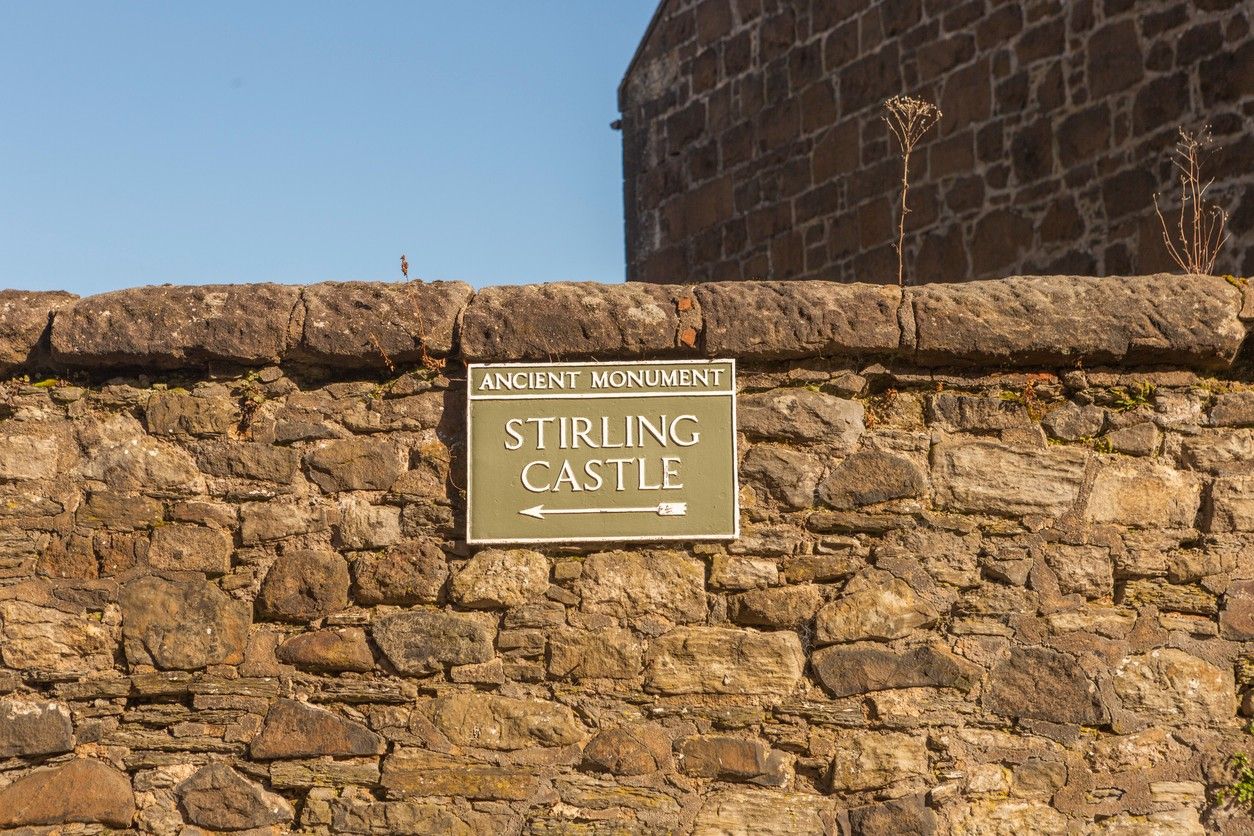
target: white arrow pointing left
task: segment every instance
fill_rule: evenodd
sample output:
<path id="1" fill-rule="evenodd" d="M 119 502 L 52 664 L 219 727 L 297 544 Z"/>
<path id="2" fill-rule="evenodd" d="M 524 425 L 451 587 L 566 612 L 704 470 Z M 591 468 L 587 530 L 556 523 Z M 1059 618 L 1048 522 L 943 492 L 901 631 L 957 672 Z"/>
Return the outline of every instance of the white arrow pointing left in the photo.
<path id="1" fill-rule="evenodd" d="M 519 514 L 543 520 L 548 515 L 574 514 L 621 513 L 654 513 L 660 516 L 684 516 L 687 512 L 687 503 L 677 502 L 662 502 L 655 506 L 641 507 L 580 508 L 574 509 L 546 509 L 542 504 L 520 510 Z"/>

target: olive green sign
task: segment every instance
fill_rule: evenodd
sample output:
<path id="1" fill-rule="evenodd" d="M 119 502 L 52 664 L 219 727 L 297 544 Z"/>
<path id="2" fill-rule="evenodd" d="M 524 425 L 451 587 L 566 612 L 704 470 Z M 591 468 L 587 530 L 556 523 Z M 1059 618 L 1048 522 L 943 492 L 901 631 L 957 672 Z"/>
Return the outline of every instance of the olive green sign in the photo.
<path id="1" fill-rule="evenodd" d="M 738 534 L 734 360 L 616 363 L 473 364 L 468 367 L 468 426 L 467 541 L 473 544 L 734 539 Z"/>

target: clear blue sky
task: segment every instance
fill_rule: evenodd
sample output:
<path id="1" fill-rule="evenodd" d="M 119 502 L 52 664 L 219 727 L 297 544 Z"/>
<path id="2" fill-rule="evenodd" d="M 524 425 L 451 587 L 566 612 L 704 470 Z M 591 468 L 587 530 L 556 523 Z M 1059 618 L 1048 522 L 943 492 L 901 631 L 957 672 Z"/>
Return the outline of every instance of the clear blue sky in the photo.
<path id="1" fill-rule="evenodd" d="M 621 136 L 608 126 L 617 116 L 616 87 L 655 7 L 655 0 L 396 2 L 81 2 L 0 0 L 0 287 L 70 290 L 82 294 L 142 284 L 399 278 L 399 255 L 408 254 L 411 277 L 463 279 L 478 284 L 566 280 L 623 280 Z"/>

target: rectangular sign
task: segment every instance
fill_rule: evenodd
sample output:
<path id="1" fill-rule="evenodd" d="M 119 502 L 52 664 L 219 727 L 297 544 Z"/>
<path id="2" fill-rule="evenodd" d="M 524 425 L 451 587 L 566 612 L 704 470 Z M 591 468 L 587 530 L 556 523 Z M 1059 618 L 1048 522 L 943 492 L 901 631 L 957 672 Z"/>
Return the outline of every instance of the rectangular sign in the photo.
<path id="1" fill-rule="evenodd" d="M 467 427 L 468 465 L 467 502 L 467 541 L 472 544 L 735 539 L 739 532 L 735 404 L 735 365 L 733 360 L 600 363 L 472 364 L 468 367 Z"/>

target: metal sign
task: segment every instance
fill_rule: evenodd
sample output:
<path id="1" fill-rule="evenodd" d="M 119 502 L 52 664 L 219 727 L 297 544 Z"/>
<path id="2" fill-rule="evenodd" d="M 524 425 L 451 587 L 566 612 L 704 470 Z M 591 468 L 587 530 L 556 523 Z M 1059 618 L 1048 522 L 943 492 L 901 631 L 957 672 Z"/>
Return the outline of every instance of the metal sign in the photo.
<path id="1" fill-rule="evenodd" d="M 472 544 L 733 539 L 738 536 L 738 492 L 736 466 L 735 365 L 733 360 L 610 363 L 472 364 L 468 367 L 467 425 L 468 429 L 467 541 Z"/>

